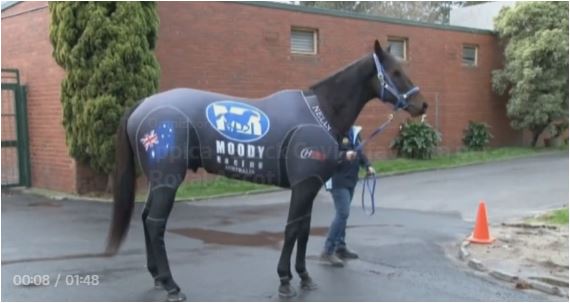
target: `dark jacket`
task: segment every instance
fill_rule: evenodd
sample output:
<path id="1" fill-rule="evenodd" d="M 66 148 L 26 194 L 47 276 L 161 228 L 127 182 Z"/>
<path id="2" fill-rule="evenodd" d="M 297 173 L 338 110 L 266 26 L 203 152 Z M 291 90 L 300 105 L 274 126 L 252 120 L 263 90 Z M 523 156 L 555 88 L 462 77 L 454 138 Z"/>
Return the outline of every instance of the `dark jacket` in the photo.
<path id="1" fill-rule="evenodd" d="M 332 188 L 351 188 L 355 187 L 358 180 L 359 167 L 366 168 L 371 165 L 365 154 L 360 150 L 358 150 L 356 159 L 351 161 L 346 159 L 346 151 L 355 150 L 361 141 L 360 135 L 358 135 L 354 139 L 355 127 L 351 127 L 348 134 L 342 137 L 339 143 L 341 154 L 345 156 L 339 160 L 339 164 L 336 171 L 332 177 Z"/>

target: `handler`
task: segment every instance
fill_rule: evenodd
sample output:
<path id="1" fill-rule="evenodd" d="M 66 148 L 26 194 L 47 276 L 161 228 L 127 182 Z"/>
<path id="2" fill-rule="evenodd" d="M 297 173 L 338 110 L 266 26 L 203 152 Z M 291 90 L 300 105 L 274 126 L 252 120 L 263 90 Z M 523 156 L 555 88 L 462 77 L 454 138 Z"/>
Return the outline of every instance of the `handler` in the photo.
<path id="1" fill-rule="evenodd" d="M 346 153 L 346 157 L 342 157 L 335 173 L 327 182 L 326 187 L 331 192 L 334 202 L 336 214 L 331 224 L 321 257 L 322 261 L 326 262 L 335 267 L 344 267 L 343 259 L 354 259 L 359 258 L 357 254 L 347 248 L 345 241 L 345 232 L 350 210 L 350 205 L 352 200 L 355 187 L 358 180 L 358 174 L 360 166 L 367 169 L 367 174 L 373 174 L 376 172 L 361 149 L 355 150 L 360 143 L 361 139 L 359 134 L 362 127 L 354 125 L 342 139 L 339 145 L 341 153 Z"/>

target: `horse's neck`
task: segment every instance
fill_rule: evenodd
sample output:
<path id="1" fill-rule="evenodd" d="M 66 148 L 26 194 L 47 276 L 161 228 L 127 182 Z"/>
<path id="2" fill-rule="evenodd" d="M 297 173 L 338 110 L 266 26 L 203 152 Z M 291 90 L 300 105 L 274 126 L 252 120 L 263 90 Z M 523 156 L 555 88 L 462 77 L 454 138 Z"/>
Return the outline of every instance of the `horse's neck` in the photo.
<path id="1" fill-rule="evenodd" d="M 311 90 L 318 96 L 319 104 L 325 116 L 332 127 L 338 134 L 345 134 L 355 122 L 359 114 L 367 102 L 375 97 L 374 92 L 370 84 L 371 77 L 373 77 L 374 69 L 371 56 L 368 56 L 352 64 L 343 70 L 324 80 L 312 86 Z"/>

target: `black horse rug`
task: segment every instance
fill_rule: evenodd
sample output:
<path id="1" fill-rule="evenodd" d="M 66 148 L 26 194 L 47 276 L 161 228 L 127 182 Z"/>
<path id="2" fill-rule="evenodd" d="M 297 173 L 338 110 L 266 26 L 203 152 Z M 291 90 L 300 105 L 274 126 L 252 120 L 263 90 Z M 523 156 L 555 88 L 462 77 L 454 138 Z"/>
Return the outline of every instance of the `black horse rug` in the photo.
<path id="1" fill-rule="evenodd" d="M 338 157 L 338 145 L 314 95 L 306 95 L 300 90 L 288 90 L 279 92 L 259 100 L 250 100 L 209 92 L 191 89 L 176 89 L 147 98 L 132 114 L 128 121 L 128 134 L 144 172 L 151 172 L 149 176 L 151 183 L 176 186 L 183 180 L 187 167 L 195 170 L 202 166 L 207 172 L 258 183 L 289 187 L 309 177 L 317 177 L 322 181 L 329 177 Z M 158 173 L 152 174 L 153 167 L 162 167 L 161 171 L 170 171 L 170 174 Z"/>

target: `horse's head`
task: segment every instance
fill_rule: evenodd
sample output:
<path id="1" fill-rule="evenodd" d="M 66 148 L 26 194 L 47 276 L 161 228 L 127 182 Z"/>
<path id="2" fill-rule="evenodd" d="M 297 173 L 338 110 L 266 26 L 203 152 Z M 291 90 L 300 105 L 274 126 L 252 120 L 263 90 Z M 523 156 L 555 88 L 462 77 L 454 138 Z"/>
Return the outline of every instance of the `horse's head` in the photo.
<path id="1" fill-rule="evenodd" d="M 392 104 L 398 109 L 404 109 L 409 112 L 412 116 L 418 116 L 425 113 L 428 106 L 423 96 L 420 94 L 419 89 L 408 77 L 403 70 L 399 61 L 388 50 L 384 51 L 376 39 L 374 46 L 374 52 L 373 56 L 377 73 L 373 80 L 373 86 L 379 98 L 384 102 L 388 102 Z"/>

